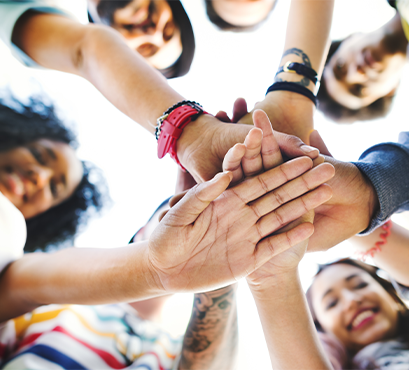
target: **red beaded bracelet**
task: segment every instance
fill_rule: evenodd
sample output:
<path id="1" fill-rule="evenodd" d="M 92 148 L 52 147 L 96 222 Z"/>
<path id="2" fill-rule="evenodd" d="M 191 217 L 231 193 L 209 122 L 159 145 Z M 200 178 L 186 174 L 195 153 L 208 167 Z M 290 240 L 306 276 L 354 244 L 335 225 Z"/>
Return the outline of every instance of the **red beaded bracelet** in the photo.
<path id="1" fill-rule="evenodd" d="M 376 252 L 380 252 L 381 250 L 381 246 L 387 243 L 387 239 L 391 233 L 392 222 L 390 220 L 380 227 L 385 231 L 382 233 L 380 235 L 381 240 L 375 243 L 375 246 L 365 252 L 363 252 L 357 253 L 357 257 L 362 261 L 365 262 L 366 260 L 369 256 L 373 258 Z"/>

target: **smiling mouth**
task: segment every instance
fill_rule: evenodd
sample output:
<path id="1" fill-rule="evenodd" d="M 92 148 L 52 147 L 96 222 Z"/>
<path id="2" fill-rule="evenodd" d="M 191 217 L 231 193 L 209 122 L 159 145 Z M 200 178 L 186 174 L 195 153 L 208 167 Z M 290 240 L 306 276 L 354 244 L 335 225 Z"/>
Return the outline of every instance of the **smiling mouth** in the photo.
<path id="1" fill-rule="evenodd" d="M 347 326 L 347 330 L 352 331 L 352 330 L 356 330 L 360 328 L 368 322 L 372 320 L 377 313 L 379 312 L 379 308 L 370 308 L 372 309 L 367 309 L 357 314 L 353 319 L 351 323 Z"/>

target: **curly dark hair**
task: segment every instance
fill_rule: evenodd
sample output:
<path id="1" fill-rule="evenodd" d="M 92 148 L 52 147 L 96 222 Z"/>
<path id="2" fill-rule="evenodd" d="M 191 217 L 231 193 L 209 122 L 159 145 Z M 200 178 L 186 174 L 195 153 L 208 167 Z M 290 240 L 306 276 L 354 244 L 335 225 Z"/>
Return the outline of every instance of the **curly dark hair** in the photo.
<path id="1" fill-rule="evenodd" d="M 71 197 L 60 204 L 26 221 L 27 227 L 27 239 L 24 252 L 32 252 L 38 250 L 45 251 L 72 245 L 75 235 L 88 220 L 91 214 L 98 212 L 102 209 L 103 204 L 109 197 L 105 181 L 100 170 L 89 162 L 82 162 L 84 170 L 83 178 Z M 46 98 L 30 97 L 28 104 L 24 104 L 11 95 L 6 98 L 0 99 L 0 151 L 5 151 L 43 138 L 66 143 L 76 149 L 78 144 L 71 129 L 64 125 L 57 115 L 53 105 L 44 103 Z"/>
<path id="2" fill-rule="evenodd" d="M 214 0 L 205 0 L 206 13 L 210 21 L 221 30 L 225 31 L 242 32 L 252 31 L 256 29 L 261 23 L 267 19 L 268 15 L 261 21 L 255 25 L 245 26 L 234 25 L 227 22 L 218 15 L 214 8 L 213 3 Z M 276 0 L 273 5 L 269 13 L 273 11 L 278 1 Z"/>
<path id="3" fill-rule="evenodd" d="M 352 123 L 356 121 L 366 121 L 384 117 L 388 114 L 391 108 L 394 96 L 385 96 L 379 99 L 367 106 L 356 110 L 350 109 L 338 103 L 329 94 L 325 82 L 325 78 L 322 78 L 319 90 L 317 94 L 318 102 L 318 109 L 328 118 L 338 123 Z M 334 54 L 344 40 L 332 41 L 325 64 L 327 65 Z"/>
<path id="4" fill-rule="evenodd" d="M 322 265 L 320 265 L 316 276 L 326 269 L 334 265 L 343 264 L 354 266 L 365 271 L 367 273 L 382 286 L 398 305 L 400 307 L 399 314 L 399 337 L 403 339 L 405 345 L 409 347 L 409 310 L 400 297 L 395 289 L 394 284 L 378 275 L 379 268 L 350 258 L 345 258 L 334 262 Z M 321 333 L 325 333 L 316 315 L 312 302 L 312 284 L 306 294 L 308 305 L 317 331 Z M 352 361 L 351 357 L 348 361 Z"/>

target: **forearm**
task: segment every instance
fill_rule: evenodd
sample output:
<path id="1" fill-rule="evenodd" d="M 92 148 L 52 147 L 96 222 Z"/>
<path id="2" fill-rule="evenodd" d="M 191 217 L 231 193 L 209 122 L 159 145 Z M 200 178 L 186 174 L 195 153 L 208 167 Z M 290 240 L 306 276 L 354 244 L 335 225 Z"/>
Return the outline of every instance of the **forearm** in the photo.
<path id="1" fill-rule="evenodd" d="M 157 118 L 169 107 L 184 98 L 171 88 L 164 77 L 157 71 L 146 63 L 140 55 L 126 45 L 121 35 L 107 26 L 83 25 L 73 20 L 59 15 L 28 12 L 17 22 L 12 41 L 41 66 L 82 76 L 90 82 L 113 104 L 120 110 L 153 134 Z"/>
<path id="2" fill-rule="evenodd" d="M 256 303 L 268 347 L 273 369 L 303 369 L 308 370 L 333 369 L 320 344 L 299 279 L 298 271 L 294 270 L 293 272 L 269 280 L 269 286 L 264 287 L 252 288 L 252 293 Z"/>
<path id="3" fill-rule="evenodd" d="M 205 293 L 195 294 L 194 304 L 191 318 L 184 339 L 179 369 L 204 370 L 233 369 L 237 346 L 237 312 L 235 296 L 237 285 L 233 285 L 218 290 Z"/>
<path id="4" fill-rule="evenodd" d="M 72 248 L 49 254 L 37 253 L 26 255 L 10 265 L 0 279 L 0 322 L 22 314 L 44 304 L 102 304 L 131 301 L 146 299 L 163 294 L 157 287 L 148 267 L 146 253 L 146 241 L 125 247 L 113 249 L 82 249 Z"/>
<path id="5" fill-rule="evenodd" d="M 394 223 L 392 227 L 390 236 L 387 239 L 387 243 L 381 246 L 381 251 L 375 253 L 373 259 L 375 264 L 387 272 L 398 282 L 405 286 L 409 286 L 409 272 L 408 268 L 409 264 L 409 231 L 406 229 Z M 380 234 L 384 231 L 380 228 L 369 235 L 361 237 L 355 237 L 351 239 L 353 243 L 360 251 L 364 252 L 374 247 L 376 242 L 381 241 Z"/>
<path id="6" fill-rule="evenodd" d="M 318 80 L 321 77 L 329 45 L 329 36 L 332 20 L 334 0 L 292 0 L 288 19 L 285 44 L 282 59 L 280 65 L 288 61 L 292 61 L 307 64 L 316 71 L 318 75 Z M 279 75 L 282 79 L 297 81 L 306 80 L 303 77 L 292 73 L 284 73 Z M 313 84 L 307 79 L 308 84 L 307 87 L 313 90 Z"/>

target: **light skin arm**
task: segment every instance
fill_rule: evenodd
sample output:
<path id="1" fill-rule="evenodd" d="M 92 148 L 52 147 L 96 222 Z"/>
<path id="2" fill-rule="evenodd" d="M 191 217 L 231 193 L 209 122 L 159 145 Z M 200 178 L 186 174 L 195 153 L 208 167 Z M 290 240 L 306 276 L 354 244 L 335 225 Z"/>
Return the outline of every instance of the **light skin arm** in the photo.
<path id="1" fill-rule="evenodd" d="M 324 369 L 333 370 L 332 365 L 323 350 L 317 335 L 300 282 L 297 267 L 282 274 L 276 274 L 272 270 L 263 272 L 270 277 L 262 282 L 256 279 L 256 285 L 249 283 L 255 301 L 262 325 L 269 352 L 273 369 L 300 369 L 311 370 Z M 305 252 L 306 244 L 302 247 Z"/>
<path id="2" fill-rule="evenodd" d="M 289 231 L 275 235 L 271 235 L 288 223 L 325 201 L 326 193 L 319 190 L 307 193 L 308 188 L 327 180 L 331 174 L 326 168 L 308 170 L 313 166 L 310 158 L 304 157 L 293 160 L 226 190 L 234 176 L 229 172 L 219 174 L 212 180 L 195 186 L 164 217 L 147 242 L 143 242 L 118 249 L 70 249 L 51 254 L 36 254 L 28 255 L 12 263 L 0 276 L 0 322 L 33 309 L 41 304 L 62 303 L 93 304 L 140 300 L 178 292 L 193 292 L 213 290 L 233 283 L 255 270 L 273 256 L 310 236 L 310 224 L 303 224 Z"/>
<path id="3" fill-rule="evenodd" d="M 318 80 L 321 77 L 329 45 L 329 33 L 332 21 L 334 0 L 292 0 L 288 20 L 284 50 L 280 66 L 284 65 L 288 61 L 302 63 L 314 69 L 318 75 Z M 265 110 L 275 130 L 300 137 L 305 143 L 309 144 L 309 135 L 313 128 L 313 114 L 315 110 L 314 104 L 307 98 L 300 94 L 286 91 L 276 91 L 268 93 L 262 102 L 256 104 L 255 108 Z M 285 72 L 277 75 L 276 81 L 284 81 L 295 82 L 307 88 L 316 93 L 314 85 L 309 79 L 294 73 Z M 251 115 L 248 114 L 238 122 L 252 124 Z"/>
<path id="4" fill-rule="evenodd" d="M 374 262 L 377 266 L 386 271 L 397 281 L 403 285 L 409 286 L 409 273 L 408 269 L 409 263 L 409 250 L 408 246 L 409 242 L 409 232 L 406 228 L 402 227 L 395 223 L 392 223 L 391 233 L 387 239 L 387 243 L 381 246 L 381 251 L 375 253 L 373 259 Z M 375 243 L 382 240 L 380 234 L 384 232 L 383 228 L 378 228 L 369 235 L 361 237 L 357 236 L 350 239 L 359 252 L 364 252 L 374 247 Z"/>
<path id="5" fill-rule="evenodd" d="M 227 370 L 235 368 L 234 359 L 236 355 L 238 341 L 237 310 L 235 297 L 237 286 L 236 284 L 218 290 L 205 293 L 199 293 L 195 294 L 192 314 L 184 338 L 181 357 L 179 365 L 179 369 L 199 370 L 204 369 L 212 370 L 225 369 Z"/>
<path id="6" fill-rule="evenodd" d="M 166 109 L 185 98 L 170 87 L 164 77 L 146 63 L 144 59 L 126 45 L 121 35 L 108 27 L 97 25 L 85 25 L 60 15 L 38 13 L 29 11 L 22 16 L 15 25 L 12 41 L 41 66 L 81 76 L 90 82 L 112 103 L 120 110 L 153 134 L 157 119 Z M 236 143 L 243 142 L 251 127 L 244 125 L 234 125 L 225 124 L 210 115 L 201 115 L 197 120 L 189 124 L 184 130 L 177 143 L 177 153 L 182 165 L 187 168 L 197 182 L 209 180 L 222 169 L 222 162 L 227 151 Z M 294 148 L 298 155 L 305 155 L 315 158 L 317 153 L 306 153 L 301 150 L 301 144 L 296 143 Z"/>
<path id="7" fill-rule="evenodd" d="M 246 278 L 256 303 L 268 348 L 273 369 L 332 369 L 330 362 L 326 357 L 319 342 L 300 282 L 298 274 L 298 264 L 306 251 L 307 241 L 304 241 L 271 259 L 257 270 Z M 224 168 L 231 168 L 236 177 L 259 171 L 263 168 L 273 167 L 279 165 L 283 159 L 271 129 L 263 123 L 268 123 L 267 117 L 263 116 L 263 112 L 254 112 L 255 123 L 264 127 L 263 133 L 265 134 L 260 145 L 252 145 L 248 140 L 246 148 L 241 148 L 238 143 L 227 155 L 224 164 Z M 310 212 L 303 217 L 304 221 L 311 222 L 314 214 Z M 288 230 L 303 221 L 298 219 L 284 229 Z"/>

